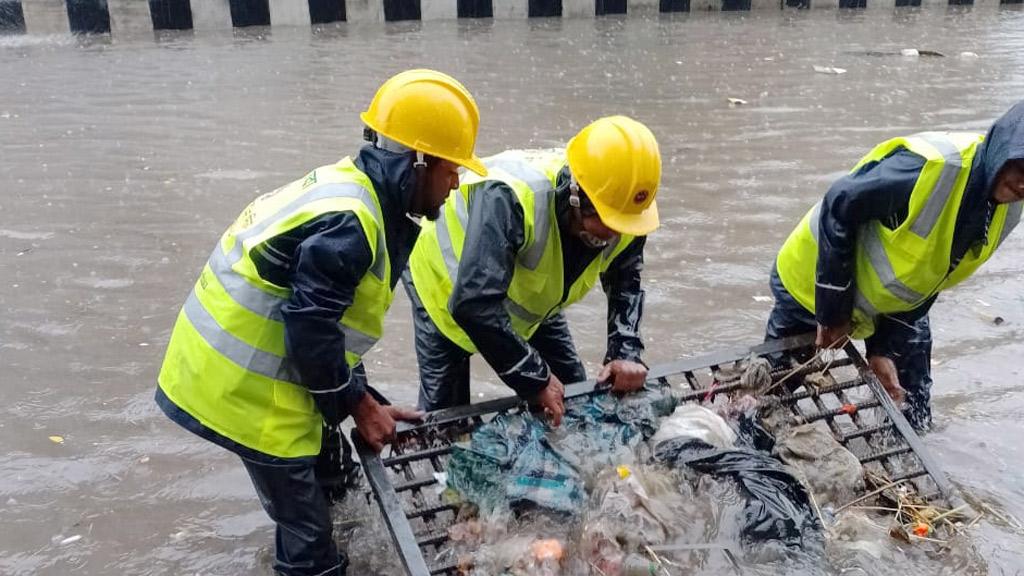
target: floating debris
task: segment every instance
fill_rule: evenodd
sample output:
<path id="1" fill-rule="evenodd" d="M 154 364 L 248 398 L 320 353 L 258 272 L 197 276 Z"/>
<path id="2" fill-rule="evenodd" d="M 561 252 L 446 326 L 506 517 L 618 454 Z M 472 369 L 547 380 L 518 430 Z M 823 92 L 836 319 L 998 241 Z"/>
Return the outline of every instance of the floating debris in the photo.
<path id="1" fill-rule="evenodd" d="M 77 542 L 82 539 L 82 536 L 77 534 L 72 536 L 65 538 L 58 543 L 61 545 L 66 545 L 71 544 Z"/>
<path id="2" fill-rule="evenodd" d="M 998 315 L 992 314 L 978 308 L 974 308 L 975 313 L 983 320 L 996 326 L 1002 325 L 1006 321 L 1003 317 Z"/>
<path id="3" fill-rule="evenodd" d="M 968 51 L 964 51 L 959 54 L 959 57 L 965 59 L 974 59 L 979 58 L 979 55 L 976 53 Z"/>
<path id="4" fill-rule="evenodd" d="M 58 444 L 64 444 L 65 440 L 62 436 L 56 435 L 52 435 L 48 437 L 51 442 Z"/>
<path id="5" fill-rule="evenodd" d="M 749 103 L 745 100 L 738 98 L 729 97 L 728 100 L 730 107 L 734 107 L 747 104 Z"/>
<path id="6" fill-rule="evenodd" d="M 917 49 L 911 48 L 907 49 L 901 49 L 900 55 L 906 57 L 916 57 L 920 56 L 920 52 Z"/>
<path id="7" fill-rule="evenodd" d="M 818 73 L 838 75 L 846 73 L 847 71 L 846 69 L 842 68 L 827 66 L 821 66 L 815 65 L 813 67 L 814 71 Z"/>

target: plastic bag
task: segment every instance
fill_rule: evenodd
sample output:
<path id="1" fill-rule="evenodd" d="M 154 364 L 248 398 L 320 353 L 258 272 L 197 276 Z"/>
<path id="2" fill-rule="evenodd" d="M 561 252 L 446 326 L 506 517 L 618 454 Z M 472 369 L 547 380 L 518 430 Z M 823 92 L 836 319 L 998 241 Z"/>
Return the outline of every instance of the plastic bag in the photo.
<path id="1" fill-rule="evenodd" d="M 766 454 L 745 449 L 719 450 L 706 445 L 702 447 L 690 438 L 664 442 L 655 454 L 655 459 L 677 466 L 687 466 L 695 471 L 734 478 L 747 497 L 744 510 L 743 537 L 749 542 L 776 540 L 791 546 L 822 546 L 820 526 L 805 489 L 780 461 Z"/>

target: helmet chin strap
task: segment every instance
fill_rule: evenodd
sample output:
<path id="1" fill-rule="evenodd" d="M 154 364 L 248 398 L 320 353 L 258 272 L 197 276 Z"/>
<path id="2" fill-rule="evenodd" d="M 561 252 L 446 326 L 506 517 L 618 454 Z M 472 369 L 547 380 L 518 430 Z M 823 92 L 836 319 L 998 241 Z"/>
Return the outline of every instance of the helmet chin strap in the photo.
<path id="1" fill-rule="evenodd" d="M 415 152 L 416 159 L 413 165 L 414 168 L 426 168 L 425 155 L 423 152 L 416 150 L 416 151 L 400 143 L 378 133 L 374 132 L 371 141 L 378 148 L 387 151 L 400 154 Z"/>
<path id="2" fill-rule="evenodd" d="M 580 229 L 577 234 L 580 241 L 590 248 L 603 248 L 607 246 L 608 242 L 601 239 L 590 233 L 583 228 L 583 218 L 581 210 L 580 187 L 574 176 L 570 176 L 570 182 L 569 191 L 570 189 L 569 204 L 573 209 L 580 223 Z"/>
<path id="3" fill-rule="evenodd" d="M 580 192 L 580 188 L 578 183 L 573 175 L 570 175 L 570 184 L 569 188 L 570 192 L 569 202 L 571 206 L 577 210 L 581 208 L 581 201 L 579 196 Z"/>

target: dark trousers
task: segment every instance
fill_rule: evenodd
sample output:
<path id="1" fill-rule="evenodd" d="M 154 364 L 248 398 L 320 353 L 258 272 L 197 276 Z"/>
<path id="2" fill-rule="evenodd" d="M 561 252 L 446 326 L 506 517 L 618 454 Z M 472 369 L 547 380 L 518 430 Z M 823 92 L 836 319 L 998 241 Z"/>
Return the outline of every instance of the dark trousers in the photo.
<path id="1" fill-rule="evenodd" d="M 907 338 L 896 341 L 892 339 L 884 343 L 884 354 L 892 359 L 897 370 L 900 383 L 906 392 L 906 403 L 902 413 L 916 430 L 923 431 L 931 427 L 932 420 L 930 397 L 932 379 L 930 374 L 932 341 L 929 320 L 927 315 L 912 324 L 911 329 L 903 332 L 910 334 Z M 816 331 L 817 324 L 814 314 L 807 310 L 787 292 L 777 273 L 773 270 L 770 286 L 775 302 L 766 327 L 766 341 Z M 878 347 L 869 345 L 869 350 Z"/>
<path id="2" fill-rule="evenodd" d="M 415 346 L 419 368 L 420 386 L 418 405 L 420 410 L 431 411 L 470 403 L 470 353 L 464 350 L 445 336 L 432 321 L 415 292 L 411 279 L 407 273 L 403 279 L 412 304 L 415 338 Z M 575 347 L 564 315 L 560 313 L 545 320 L 529 340 L 529 344 L 540 353 L 554 375 L 565 384 L 586 380 L 586 372 Z"/>
<path id="3" fill-rule="evenodd" d="M 333 530 L 328 503 L 315 475 L 315 459 L 294 464 L 265 464 L 242 458 L 263 507 L 272 520 L 276 523 L 276 556 L 274 568 L 277 573 L 286 576 L 345 576 L 348 561 L 345 555 L 339 553 L 333 538 Z"/>

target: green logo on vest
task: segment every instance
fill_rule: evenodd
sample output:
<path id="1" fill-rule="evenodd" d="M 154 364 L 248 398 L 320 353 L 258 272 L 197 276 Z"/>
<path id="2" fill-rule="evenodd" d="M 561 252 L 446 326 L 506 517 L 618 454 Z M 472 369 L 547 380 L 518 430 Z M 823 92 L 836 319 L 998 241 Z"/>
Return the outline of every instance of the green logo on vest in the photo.
<path id="1" fill-rule="evenodd" d="M 303 182 L 301 187 L 305 188 L 317 182 L 316 171 L 310 172 Z"/>

